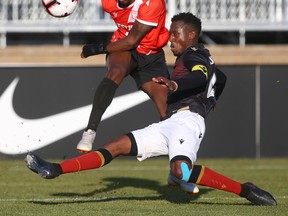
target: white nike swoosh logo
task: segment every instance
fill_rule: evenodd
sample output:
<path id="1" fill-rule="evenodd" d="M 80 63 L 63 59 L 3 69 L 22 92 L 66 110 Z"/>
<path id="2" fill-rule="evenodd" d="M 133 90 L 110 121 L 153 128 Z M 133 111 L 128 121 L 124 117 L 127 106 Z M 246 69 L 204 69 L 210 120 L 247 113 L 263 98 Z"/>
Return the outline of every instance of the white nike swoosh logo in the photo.
<path id="1" fill-rule="evenodd" d="M 42 118 L 36 119 L 25 119 L 17 115 L 13 107 L 13 97 L 15 89 L 20 78 L 15 78 L 11 84 L 9 85 L 0 98 L 0 151 L 1 153 L 13 155 L 26 153 L 32 151 L 42 148 L 54 142 L 70 135 L 84 129 L 87 124 L 92 107 L 92 105 L 85 106 Z M 143 91 L 138 91 L 132 93 L 114 98 L 111 104 L 107 109 L 102 118 L 104 120 L 142 103 L 150 99 Z"/>

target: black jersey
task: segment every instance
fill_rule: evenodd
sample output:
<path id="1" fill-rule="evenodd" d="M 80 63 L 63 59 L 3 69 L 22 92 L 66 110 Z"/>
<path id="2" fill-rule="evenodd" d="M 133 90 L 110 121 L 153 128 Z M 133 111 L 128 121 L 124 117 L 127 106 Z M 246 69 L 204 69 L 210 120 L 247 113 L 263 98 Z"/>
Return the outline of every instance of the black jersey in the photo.
<path id="1" fill-rule="evenodd" d="M 167 104 L 168 104 L 167 111 L 167 116 L 169 116 L 175 112 L 182 107 L 189 106 L 189 109 L 193 112 L 199 113 L 201 116 L 206 117 L 209 112 L 215 105 L 217 100 L 221 94 L 226 82 L 226 76 L 216 67 L 215 63 L 208 50 L 201 44 L 189 48 L 180 56 L 176 60 L 175 66 L 171 76 L 171 80 L 175 81 L 178 85 L 177 91 L 171 93 L 168 97 Z"/>

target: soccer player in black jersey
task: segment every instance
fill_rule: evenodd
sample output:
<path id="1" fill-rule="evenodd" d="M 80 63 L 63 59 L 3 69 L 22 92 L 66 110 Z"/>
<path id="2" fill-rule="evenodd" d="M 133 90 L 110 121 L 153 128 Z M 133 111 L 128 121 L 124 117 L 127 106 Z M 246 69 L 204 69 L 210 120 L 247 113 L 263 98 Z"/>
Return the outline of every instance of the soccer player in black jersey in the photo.
<path id="1" fill-rule="evenodd" d="M 197 153 L 205 132 L 205 119 L 209 112 L 215 105 L 217 100 L 221 94 L 226 81 L 226 77 L 221 71 L 217 69 L 213 60 L 208 50 L 202 45 L 197 43 L 201 29 L 201 21 L 191 13 L 181 13 L 173 16 L 170 31 L 171 52 L 177 57 L 174 70 L 170 80 L 163 77 L 157 77 L 152 80 L 157 83 L 170 90 L 167 102 L 167 112 L 166 119 L 157 123 L 152 124 L 145 128 L 133 131 L 107 143 L 104 147 L 94 152 L 64 161 L 58 164 L 48 162 L 33 153 L 29 153 L 25 159 L 28 168 L 42 177 L 47 179 L 51 179 L 63 174 L 68 173 L 91 169 L 96 169 L 108 164 L 115 158 L 122 155 L 136 156 L 139 161 L 152 157 L 160 155 L 168 155 L 170 163 L 171 175 L 180 181 L 206 186 L 233 193 L 245 198 L 256 205 L 277 205 L 276 201 L 271 194 L 261 189 L 252 183 L 248 182 L 242 184 L 230 178 L 216 172 L 205 166 L 195 164 Z"/>

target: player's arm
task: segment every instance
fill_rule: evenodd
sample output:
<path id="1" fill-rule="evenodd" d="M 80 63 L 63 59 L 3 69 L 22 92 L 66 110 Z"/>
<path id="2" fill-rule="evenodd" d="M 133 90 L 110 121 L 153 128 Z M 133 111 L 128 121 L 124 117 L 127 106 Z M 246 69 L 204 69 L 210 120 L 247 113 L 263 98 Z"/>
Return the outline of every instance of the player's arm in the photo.
<path id="1" fill-rule="evenodd" d="M 149 25 L 146 25 L 141 23 L 136 20 L 132 28 L 127 36 L 127 37 L 120 39 L 114 42 L 107 45 L 106 49 L 108 53 L 110 53 L 122 51 L 127 51 L 137 47 L 140 42 L 145 36 L 147 33 L 151 31 L 154 27 Z"/>
<path id="2" fill-rule="evenodd" d="M 106 53 L 111 53 L 116 52 L 127 51 L 137 47 L 140 42 L 145 36 L 145 35 L 153 29 L 153 26 L 147 25 L 141 23 L 136 20 L 132 28 L 127 36 L 127 37 L 118 40 L 105 46 L 105 44 L 101 43 L 95 44 L 91 44 L 85 45 L 82 49 L 81 57 L 84 58 L 94 55 Z"/>
<path id="3" fill-rule="evenodd" d="M 199 68 L 197 64 L 196 67 L 197 68 L 192 69 L 189 74 L 186 75 L 179 79 L 173 81 L 177 83 L 178 88 L 176 89 L 180 91 L 191 89 L 198 89 L 203 88 L 205 87 L 207 82 L 207 78 L 205 74 L 203 74 L 207 71 L 204 71 L 205 69 L 204 70 Z M 203 68 L 203 65 L 200 66 Z"/>
<path id="4" fill-rule="evenodd" d="M 178 86 L 176 82 L 172 80 L 170 80 L 165 77 L 155 77 L 151 79 L 153 80 L 151 81 L 155 81 L 154 82 L 159 84 L 164 87 L 168 88 L 169 90 L 174 92 L 175 91 L 178 89 Z"/>
<path id="5" fill-rule="evenodd" d="M 183 61 L 184 65 L 187 69 L 189 72 L 184 76 L 174 81 L 177 83 L 179 91 L 193 89 L 198 89 L 205 88 L 206 84 L 207 84 L 208 74 L 208 70 L 206 66 L 206 63 L 198 57 L 189 53 L 184 56 Z"/>
<path id="6" fill-rule="evenodd" d="M 154 81 L 154 82 L 159 84 L 169 89 L 169 90 L 174 92 L 178 90 L 183 91 L 181 90 L 195 89 L 201 87 L 205 87 L 206 83 L 206 79 L 203 76 L 200 71 L 194 71 L 194 73 L 190 73 L 187 75 L 179 79 L 175 80 L 170 80 L 164 77 L 159 77 L 151 79 Z"/>
<path id="7" fill-rule="evenodd" d="M 194 61 L 196 60 L 190 57 L 192 56 L 186 55 L 183 60 L 184 64 L 184 65 L 190 72 L 184 76 L 176 80 L 170 80 L 166 78 L 162 77 L 153 78 L 153 81 L 167 88 L 172 91 L 181 91 L 191 89 L 205 88 L 207 81 L 208 75 L 208 71 L 206 67 L 203 62 L 199 61 Z"/>

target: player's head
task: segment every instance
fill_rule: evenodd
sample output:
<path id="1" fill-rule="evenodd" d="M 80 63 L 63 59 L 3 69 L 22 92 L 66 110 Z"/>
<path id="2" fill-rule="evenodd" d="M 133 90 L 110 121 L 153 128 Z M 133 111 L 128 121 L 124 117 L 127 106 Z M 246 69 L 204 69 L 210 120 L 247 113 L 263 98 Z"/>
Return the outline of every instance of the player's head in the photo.
<path id="1" fill-rule="evenodd" d="M 201 31 L 201 20 L 195 16 L 191 13 L 187 12 L 189 13 L 180 13 L 172 17 L 171 22 L 172 22 L 170 28 L 170 34 L 171 50 L 175 56 L 179 56 L 188 48 L 198 43 L 199 36 Z"/>

